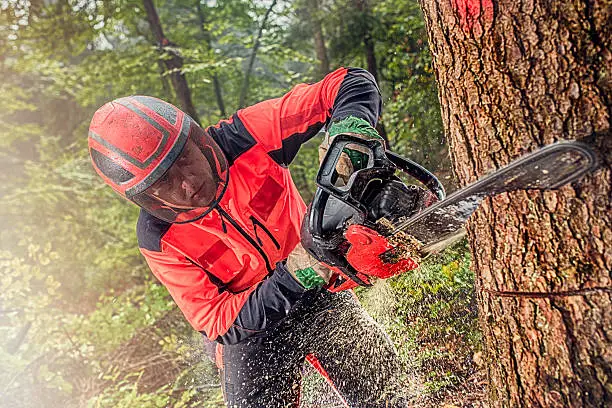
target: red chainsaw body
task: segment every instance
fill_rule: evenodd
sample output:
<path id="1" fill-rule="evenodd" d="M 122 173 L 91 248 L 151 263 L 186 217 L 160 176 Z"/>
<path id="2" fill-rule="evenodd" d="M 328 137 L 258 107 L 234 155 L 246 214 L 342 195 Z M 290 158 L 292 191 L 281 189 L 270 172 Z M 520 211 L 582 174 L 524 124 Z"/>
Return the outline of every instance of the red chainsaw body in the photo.
<path id="1" fill-rule="evenodd" d="M 349 226 L 345 233 L 345 237 L 350 244 L 346 257 L 348 261 L 355 269 L 359 271 L 358 277 L 367 283 L 371 283 L 370 278 L 373 277 L 384 279 L 418 268 L 418 263 L 410 258 L 402 258 L 394 263 L 389 263 L 382 260 L 381 255 L 394 249 L 393 245 L 383 236 L 371 229 L 362 225 L 355 224 Z M 359 286 L 354 280 L 350 279 L 338 268 L 330 267 L 336 273 L 328 285 L 328 290 L 335 292 L 350 289 Z M 341 276 L 346 282 L 336 285 L 337 281 Z"/>

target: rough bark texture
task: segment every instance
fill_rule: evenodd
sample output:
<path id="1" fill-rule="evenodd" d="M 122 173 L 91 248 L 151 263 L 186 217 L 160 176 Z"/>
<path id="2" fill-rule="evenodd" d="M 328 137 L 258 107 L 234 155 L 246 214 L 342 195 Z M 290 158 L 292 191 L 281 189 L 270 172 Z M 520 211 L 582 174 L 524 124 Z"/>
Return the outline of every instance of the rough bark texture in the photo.
<path id="1" fill-rule="evenodd" d="M 193 118 L 196 122 L 200 122 L 194 105 L 192 101 L 191 94 L 186 78 L 182 72 L 183 62 L 182 58 L 174 49 L 166 48 L 170 58 L 164 59 L 163 62 L 169 74 L 180 108 Z M 156 40 L 161 48 L 168 47 L 173 45 L 165 36 L 163 30 L 157 11 L 152 0 L 143 0 L 143 4 L 146 12 L 150 27 L 154 35 Z"/>
<path id="2" fill-rule="evenodd" d="M 502 195 L 487 201 L 472 217 L 468 226 L 478 293 L 480 319 L 488 362 L 489 394 L 492 406 L 515 407 L 604 407 L 612 401 L 612 316 L 611 309 L 612 223 L 610 153 L 606 151 L 602 168 L 582 181 L 553 192 L 520 192 Z M 612 73 L 610 1 L 562 1 L 422 0 L 439 88 L 443 119 L 450 146 L 454 169 L 463 185 L 539 146 L 563 139 L 580 139 L 596 134 L 600 149 L 610 148 L 610 77 Z M 540 292 L 542 296 L 506 293 L 511 292 Z"/>

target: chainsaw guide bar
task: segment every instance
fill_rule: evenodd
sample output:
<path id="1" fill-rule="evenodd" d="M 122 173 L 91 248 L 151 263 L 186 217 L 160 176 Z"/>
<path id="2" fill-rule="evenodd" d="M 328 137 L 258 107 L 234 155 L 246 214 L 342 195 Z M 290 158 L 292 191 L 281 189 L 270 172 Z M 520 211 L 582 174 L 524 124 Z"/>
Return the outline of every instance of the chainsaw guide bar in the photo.
<path id="1" fill-rule="evenodd" d="M 395 235 L 403 231 L 408 231 L 410 235 L 424 244 L 423 252 L 432 252 L 442 242 L 454 242 L 453 238 L 463 234 L 463 226 L 472 213 L 476 210 L 484 198 L 503 193 L 519 190 L 548 190 L 555 189 L 577 180 L 597 167 L 596 156 L 592 150 L 580 142 L 558 142 L 528 154 L 472 184 L 459 190 L 407 220 L 398 224 L 388 237 Z"/>

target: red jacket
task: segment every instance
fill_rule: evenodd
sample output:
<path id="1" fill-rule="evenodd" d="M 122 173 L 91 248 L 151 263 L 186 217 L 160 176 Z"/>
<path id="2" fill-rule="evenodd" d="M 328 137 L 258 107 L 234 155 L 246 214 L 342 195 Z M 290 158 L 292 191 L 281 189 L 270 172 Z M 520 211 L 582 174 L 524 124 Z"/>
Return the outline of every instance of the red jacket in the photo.
<path id="1" fill-rule="evenodd" d="M 290 175 L 288 167 L 301 145 L 318 133 L 327 122 L 355 116 L 365 119 L 374 125 L 380 112 L 381 101 L 378 89 L 371 75 L 365 70 L 341 68 L 329 74 L 321 81 L 311 85 L 299 84 L 281 98 L 268 100 L 239 111 L 230 118 L 206 129 L 227 156 L 229 164 L 229 184 L 217 207 L 203 218 L 188 224 L 169 224 L 141 210 L 137 228 L 140 249 L 155 276 L 164 284 L 185 316 L 195 329 L 222 343 L 235 343 L 268 329 L 282 320 L 305 291 L 288 272 L 283 262 L 300 240 L 299 230 L 306 207 Z"/>

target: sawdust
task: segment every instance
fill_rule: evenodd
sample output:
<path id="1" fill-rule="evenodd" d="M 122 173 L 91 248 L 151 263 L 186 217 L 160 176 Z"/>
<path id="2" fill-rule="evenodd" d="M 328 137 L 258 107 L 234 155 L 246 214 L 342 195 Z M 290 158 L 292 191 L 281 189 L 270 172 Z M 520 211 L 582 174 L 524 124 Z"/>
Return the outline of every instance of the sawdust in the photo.
<path id="1" fill-rule="evenodd" d="M 421 250 L 424 245 L 417 239 L 404 231 L 400 231 L 393 235 L 387 237 L 388 241 L 392 244 L 394 248 L 380 255 L 381 260 L 386 263 L 396 263 L 403 259 L 410 258 L 420 264 L 422 256 Z M 394 230 L 394 226 L 390 221 L 385 218 L 381 218 L 376 223 L 376 230 L 383 235 L 388 235 Z"/>

